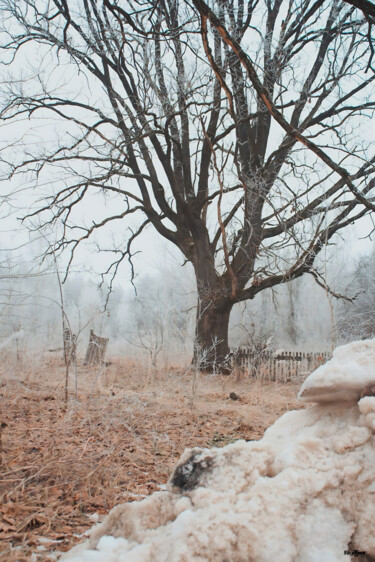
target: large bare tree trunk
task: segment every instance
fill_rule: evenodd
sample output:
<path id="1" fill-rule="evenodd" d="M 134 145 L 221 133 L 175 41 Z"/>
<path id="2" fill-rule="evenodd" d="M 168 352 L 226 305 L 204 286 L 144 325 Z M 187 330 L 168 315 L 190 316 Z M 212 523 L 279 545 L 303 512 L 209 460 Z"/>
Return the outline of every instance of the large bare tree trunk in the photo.
<path id="1" fill-rule="evenodd" d="M 233 302 L 230 297 L 231 286 L 230 280 L 218 275 L 215 268 L 215 253 L 206 229 L 201 228 L 201 225 L 196 225 L 195 251 L 192 257 L 196 277 L 198 298 L 193 362 L 201 371 L 216 372 L 229 372 L 228 367 L 225 363 L 229 351 L 228 336 L 229 317 Z"/>
<path id="2" fill-rule="evenodd" d="M 212 302 L 206 303 L 199 300 L 198 304 L 194 351 L 194 363 L 198 366 L 200 370 L 211 372 L 219 372 L 227 374 L 230 372 L 227 356 L 230 350 L 228 343 L 228 334 L 229 320 L 231 307 L 226 309 L 218 308 Z"/>

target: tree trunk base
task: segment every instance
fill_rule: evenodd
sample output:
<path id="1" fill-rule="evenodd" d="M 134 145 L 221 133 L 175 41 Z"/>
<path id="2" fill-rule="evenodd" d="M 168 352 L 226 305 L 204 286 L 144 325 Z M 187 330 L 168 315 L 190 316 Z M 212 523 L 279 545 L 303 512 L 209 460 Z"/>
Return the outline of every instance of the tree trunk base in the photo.
<path id="1" fill-rule="evenodd" d="M 228 343 L 228 331 L 230 310 L 221 311 L 215 308 L 212 304 L 204 307 L 201 304 L 198 308 L 198 313 L 194 351 L 193 365 L 202 372 L 223 374 L 227 375 L 231 373 L 231 364 L 230 351 Z"/>

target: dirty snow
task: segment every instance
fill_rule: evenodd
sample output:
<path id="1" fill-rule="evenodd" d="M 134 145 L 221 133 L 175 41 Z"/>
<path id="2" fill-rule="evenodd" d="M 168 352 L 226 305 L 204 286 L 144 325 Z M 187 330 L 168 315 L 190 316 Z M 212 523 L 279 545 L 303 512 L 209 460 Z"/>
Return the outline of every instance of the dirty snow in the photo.
<path id="1" fill-rule="evenodd" d="M 318 402 L 343 400 L 346 401 L 358 400 L 365 392 L 375 392 L 375 349 L 374 340 L 365 340 L 356 342 L 336 348 L 330 361 L 317 369 L 307 378 L 302 386 L 298 396 L 301 401 L 310 402 Z"/>
<path id="2" fill-rule="evenodd" d="M 103 523 L 93 527 L 89 541 L 72 549 L 65 558 L 75 562 L 196 562 L 225 560 L 233 562 L 268 562 L 273 559 L 282 562 L 333 562 L 350 560 L 345 551 L 365 551 L 368 556 L 375 557 L 375 401 L 371 388 L 375 383 L 375 340 L 346 345 L 337 349 L 331 361 L 319 368 L 305 381 L 300 392 L 301 400 L 319 403 L 302 410 L 288 412 L 266 431 L 263 438 L 256 442 L 239 441 L 220 449 L 189 449 L 184 452 L 168 483 L 167 491 L 155 493 L 142 501 L 120 505 L 113 509 Z"/>

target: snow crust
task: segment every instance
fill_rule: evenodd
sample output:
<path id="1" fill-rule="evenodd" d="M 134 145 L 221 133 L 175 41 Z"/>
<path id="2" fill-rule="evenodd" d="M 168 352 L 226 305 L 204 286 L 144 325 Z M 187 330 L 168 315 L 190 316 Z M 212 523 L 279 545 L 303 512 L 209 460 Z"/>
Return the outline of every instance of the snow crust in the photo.
<path id="1" fill-rule="evenodd" d="M 256 442 L 239 441 L 220 449 L 186 449 L 168 482 L 167 491 L 154 493 L 142 501 L 119 505 L 112 510 L 102 524 L 93 527 L 89 541 L 72 550 L 64 557 L 72 562 L 199 562 L 207 561 L 255 562 L 334 562 L 351 560 L 344 552 L 350 550 L 366 551 L 367 556 L 375 558 L 375 396 L 365 396 L 358 401 L 364 390 L 375 381 L 375 341 L 356 343 L 337 349 L 332 360 L 307 378 L 300 393 L 304 399 L 312 396 L 322 402 L 305 409 L 286 413 L 267 430 L 263 438 Z M 313 388 L 322 389 L 320 394 L 311 394 Z M 340 398 L 334 403 L 335 388 Z"/>
<path id="2" fill-rule="evenodd" d="M 298 396 L 301 401 L 308 402 L 348 401 L 358 400 L 361 396 L 367 392 L 375 392 L 375 340 L 365 340 L 356 342 L 336 348 L 330 361 L 316 369 L 305 381 L 302 386 Z"/>

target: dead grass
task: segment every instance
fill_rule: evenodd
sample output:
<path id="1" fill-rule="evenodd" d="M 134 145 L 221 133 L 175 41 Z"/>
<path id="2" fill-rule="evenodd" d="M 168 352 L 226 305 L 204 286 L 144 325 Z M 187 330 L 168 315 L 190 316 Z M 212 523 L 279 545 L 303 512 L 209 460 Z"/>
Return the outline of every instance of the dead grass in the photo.
<path id="1" fill-rule="evenodd" d="M 0 376 L 2 413 L 0 419 L 3 425 L 0 475 L 0 561 L 15 562 L 45 560 L 55 560 L 56 552 L 68 550 L 91 527 L 95 518 L 100 518 L 118 503 L 140 499 L 156 490 L 166 482 L 176 461 L 187 446 L 221 446 L 238 439 L 259 439 L 267 427 L 286 410 L 298 407 L 295 398 L 300 383 L 279 384 L 246 378 L 200 375 L 196 379 L 193 373 L 173 366 L 166 371 L 155 372 L 140 364 L 117 357 L 100 375 L 97 370 L 79 366 L 78 403 L 73 396 L 67 405 L 63 401 L 64 366 L 62 359 L 45 355 L 38 363 L 22 363 L 2 357 Z M 229 392 L 235 392 L 240 400 L 230 400 Z"/>

